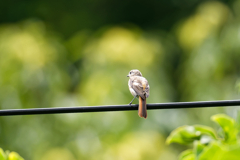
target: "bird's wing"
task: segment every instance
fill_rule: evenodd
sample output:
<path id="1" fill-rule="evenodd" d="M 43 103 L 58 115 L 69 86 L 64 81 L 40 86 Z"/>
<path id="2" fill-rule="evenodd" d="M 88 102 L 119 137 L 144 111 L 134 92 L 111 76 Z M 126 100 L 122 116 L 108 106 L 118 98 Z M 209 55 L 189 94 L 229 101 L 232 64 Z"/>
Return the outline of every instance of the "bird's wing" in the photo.
<path id="1" fill-rule="evenodd" d="M 150 87 L 148 83 L 148 81 L 146 85 L 145 92 L 146 98 L 150 97 L 149 96 L 149 93 Z"/>
<path id="2" fill-rule="evenodd" d="M 148 87 L 149 89 L 147 81 L 145 81 L 146 79 L 142 77 L 136 76 L 135 77 L 131 77 L 131 86 L 137 94 L 137 96 L 138 94 L 141 98 L 146 99 L 146 96 L 148 96 L 144 93 L 146 93 L 145 91 Z"/>

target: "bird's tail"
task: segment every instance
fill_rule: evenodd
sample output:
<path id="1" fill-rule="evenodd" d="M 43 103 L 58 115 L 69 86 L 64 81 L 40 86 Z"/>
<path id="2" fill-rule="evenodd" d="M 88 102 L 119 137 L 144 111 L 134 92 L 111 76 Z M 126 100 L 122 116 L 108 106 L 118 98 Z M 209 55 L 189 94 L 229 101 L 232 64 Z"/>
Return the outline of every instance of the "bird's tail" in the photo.
<path id="1" fill-rule="evenodd" d="M 139 117 L 144 117 L 146 120 L 147 116 L 147 112 L 146 99 L 141 98 L 141 96 L 139 96 L 139 102 L 138 113 Z"/>

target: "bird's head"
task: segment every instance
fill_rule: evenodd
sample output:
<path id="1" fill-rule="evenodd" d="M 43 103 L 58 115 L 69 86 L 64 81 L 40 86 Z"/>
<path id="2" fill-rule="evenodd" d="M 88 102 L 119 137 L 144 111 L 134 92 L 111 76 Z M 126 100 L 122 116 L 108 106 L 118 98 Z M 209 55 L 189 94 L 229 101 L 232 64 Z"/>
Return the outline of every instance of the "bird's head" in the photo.
<path id="1" fill-rule="evenodd" d="M 133 70 L 131 70 L 127 76 L 127 77 L 136 76 L 142 76 L 141 72 L 139 70 L 135 69 Z"/>

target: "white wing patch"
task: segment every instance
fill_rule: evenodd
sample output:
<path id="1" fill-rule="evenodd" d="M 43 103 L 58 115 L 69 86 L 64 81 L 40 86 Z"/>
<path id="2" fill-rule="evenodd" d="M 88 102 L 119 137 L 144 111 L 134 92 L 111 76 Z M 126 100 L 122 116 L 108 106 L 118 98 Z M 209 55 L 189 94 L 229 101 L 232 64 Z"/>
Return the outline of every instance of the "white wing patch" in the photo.
<path id="1" fill-rule="evenodd" d="M 137 82 L 133 82 L 133 85 L 138 86 L 141 84 Z"/>

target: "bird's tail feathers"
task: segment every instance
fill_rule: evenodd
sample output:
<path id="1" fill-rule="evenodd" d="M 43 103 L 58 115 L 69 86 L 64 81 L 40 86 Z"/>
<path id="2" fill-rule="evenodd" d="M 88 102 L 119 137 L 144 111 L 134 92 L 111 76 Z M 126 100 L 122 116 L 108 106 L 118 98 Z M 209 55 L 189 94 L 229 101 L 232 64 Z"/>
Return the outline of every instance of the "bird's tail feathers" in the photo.
<path id="1" fill-rule="evenodd" d="M 139 98 L 139 102 L 138 113 L 139 117 L 144 117 L 146 120 L 147 116 L 147 112 L 146 99 L 143 99 L 140 95 Z"/>

